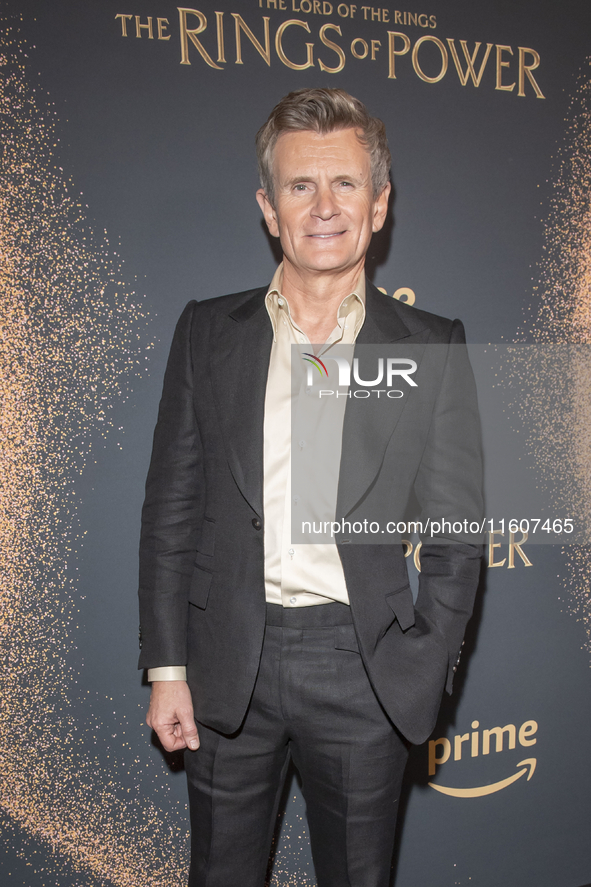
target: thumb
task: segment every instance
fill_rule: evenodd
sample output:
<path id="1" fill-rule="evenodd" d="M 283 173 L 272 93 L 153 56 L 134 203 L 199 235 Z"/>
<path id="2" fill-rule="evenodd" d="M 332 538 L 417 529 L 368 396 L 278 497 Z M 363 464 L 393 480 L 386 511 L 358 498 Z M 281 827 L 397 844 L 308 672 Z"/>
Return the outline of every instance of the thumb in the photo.
<path id="1" fill-rule="evenodd" d="M 181 727 L 184 740 L 189 748 L 192 750 L 198 749 L 200 744 L 198 732 L 194 719 L 192 717 L 186 719 L 181 722 Z"/>

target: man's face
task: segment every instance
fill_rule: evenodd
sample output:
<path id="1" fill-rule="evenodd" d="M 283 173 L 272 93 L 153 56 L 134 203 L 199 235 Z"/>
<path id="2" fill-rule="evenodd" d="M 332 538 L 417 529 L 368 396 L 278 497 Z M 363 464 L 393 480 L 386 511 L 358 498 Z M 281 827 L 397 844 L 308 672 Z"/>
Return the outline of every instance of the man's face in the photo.
<path id="1" fill-rule="evenodd" d="M 323 135 L 310 131 L 284 133 L 278 139 L 274 150 L 273 163 L 275 198 L 273 207 L 262 188 L 256 194 L 271 234 L 280 238 L 285 260 L 301 273 L 331 273 L 361 268 L 373 233 L 382 228 L 386 216 L 390 184 L 375 200 L 373 194 L 369 154 L 360 142 L 354 129 L 350 128 Z"/>

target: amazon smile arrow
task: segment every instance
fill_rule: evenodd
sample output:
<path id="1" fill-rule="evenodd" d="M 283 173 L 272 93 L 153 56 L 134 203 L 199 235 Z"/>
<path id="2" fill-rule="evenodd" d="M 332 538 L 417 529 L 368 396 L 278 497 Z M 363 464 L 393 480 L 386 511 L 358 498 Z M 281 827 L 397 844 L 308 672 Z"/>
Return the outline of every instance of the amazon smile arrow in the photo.
<path id="1" fill-rule="evenodd" d="M 518 763 L 516 767 L 522 767 L 524 768 L 511 776 L 496 783 L 472 788 L 456 788 L 444 786 L 429 782 L 428 785 L 439 792 L 453 797 L 466 798 L 480 797 L 500 791 L 516 781 L 522 776 L 529 771 L 527 781 L 531 779 L 536 767 L 536 758 L 528 758 Z"/>

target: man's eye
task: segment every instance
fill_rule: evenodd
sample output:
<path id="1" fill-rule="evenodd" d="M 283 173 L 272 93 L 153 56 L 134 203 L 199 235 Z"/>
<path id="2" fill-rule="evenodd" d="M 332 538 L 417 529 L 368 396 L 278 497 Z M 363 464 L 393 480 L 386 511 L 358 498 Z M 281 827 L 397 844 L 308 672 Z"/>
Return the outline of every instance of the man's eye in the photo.
<path id="1" fill-rule="evenodd" d="M 352 187 L 352 183 L 346 180 L 345 180 L 340 183 L 341 185 L 341 187 Z"/>
<path id="2" fill-rule="evenodd" d="M 304 183 L 299 183 L 294 186 L 294 190 L 299 191 L 305 191 L 307 187 Z"/>

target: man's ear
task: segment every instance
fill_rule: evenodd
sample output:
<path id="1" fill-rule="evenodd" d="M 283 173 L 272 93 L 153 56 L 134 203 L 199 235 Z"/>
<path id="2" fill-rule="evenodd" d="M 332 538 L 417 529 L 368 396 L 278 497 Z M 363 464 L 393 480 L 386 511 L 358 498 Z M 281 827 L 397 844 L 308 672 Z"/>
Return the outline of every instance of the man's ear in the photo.
<path id="1" fill-rule="evenodd" d="M 279 237 L 279 229 L 276 212 L 271 202 L 264 189 L 261 188 L 256 191 L 256 198 L 265 220 L 271 235 L 275 237 Z"/>
<path id="2" fill-rule="evenodd" d="M 391 183 L 388 182 L 379 196 L 374 201 L 374 212 L 372 229 L 374 233 L 380 231 L 384 225 L 388 209 L 388 203 L 391 190 Z"/>

